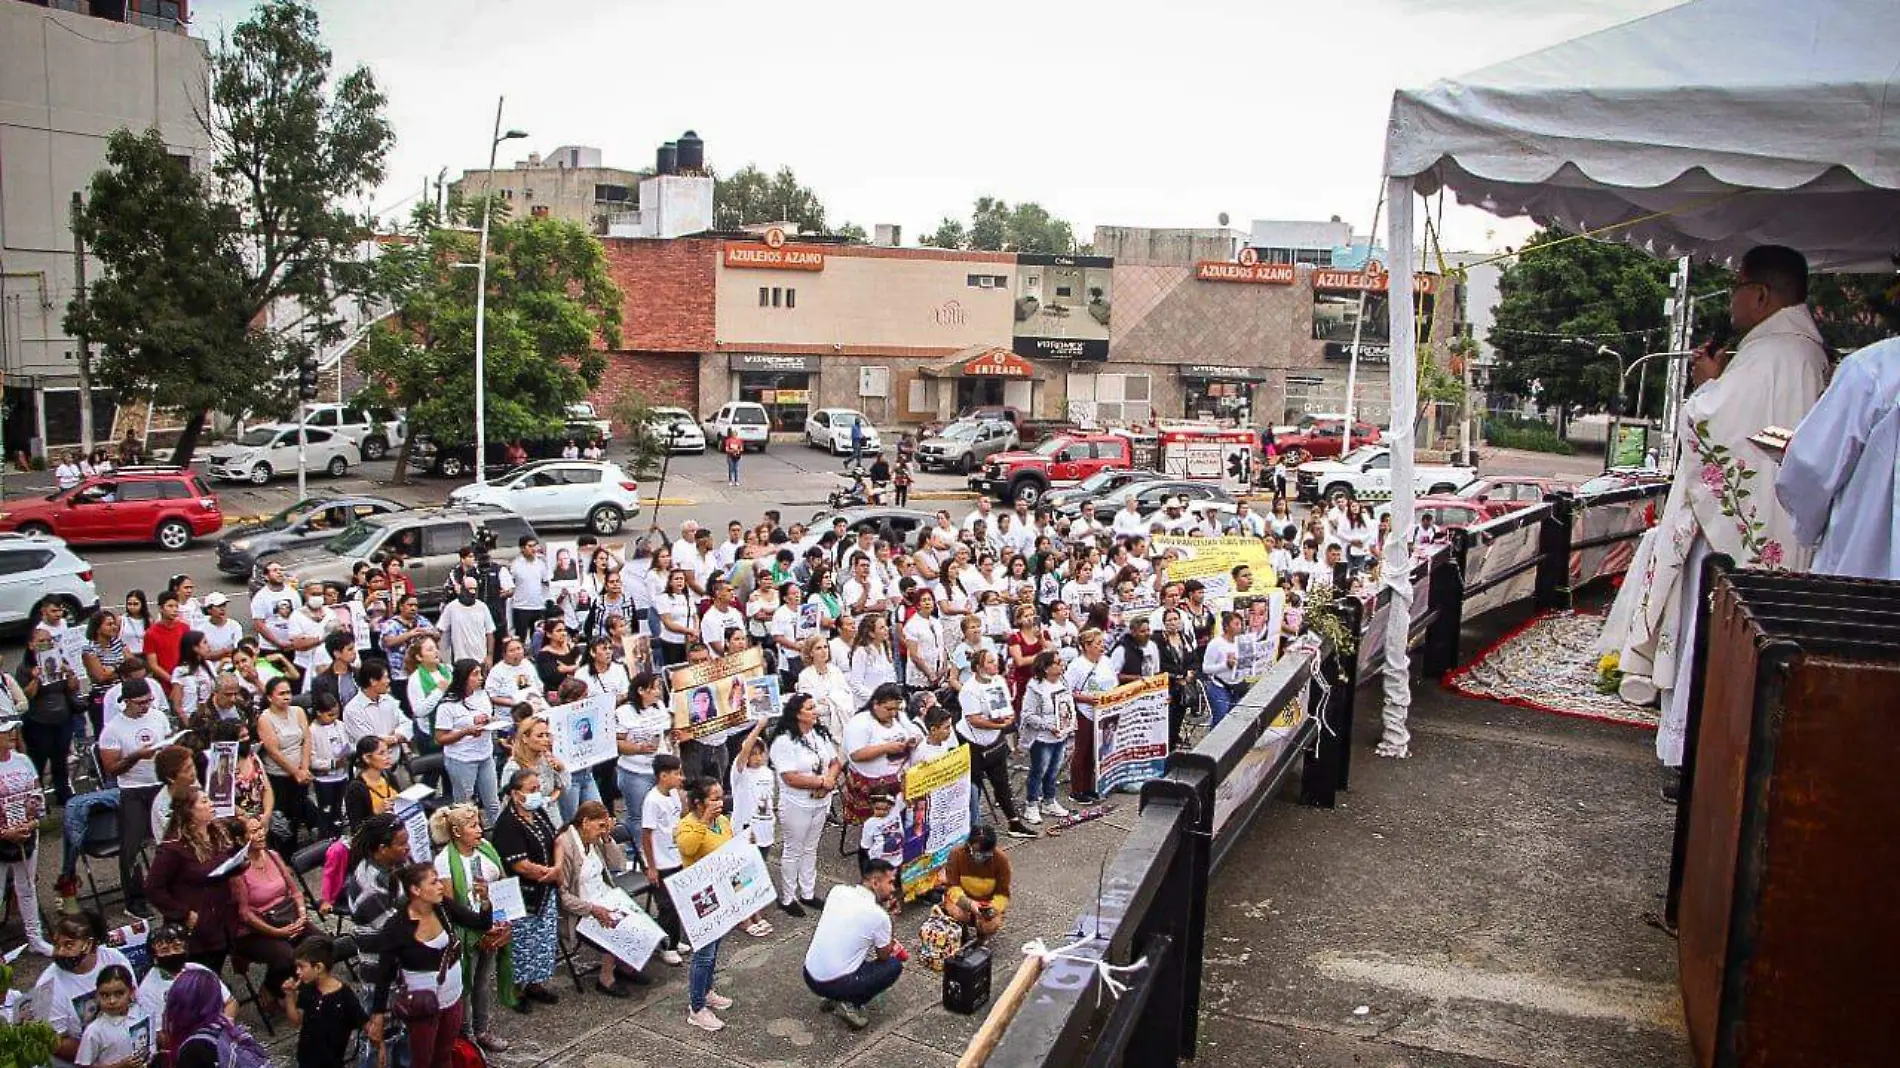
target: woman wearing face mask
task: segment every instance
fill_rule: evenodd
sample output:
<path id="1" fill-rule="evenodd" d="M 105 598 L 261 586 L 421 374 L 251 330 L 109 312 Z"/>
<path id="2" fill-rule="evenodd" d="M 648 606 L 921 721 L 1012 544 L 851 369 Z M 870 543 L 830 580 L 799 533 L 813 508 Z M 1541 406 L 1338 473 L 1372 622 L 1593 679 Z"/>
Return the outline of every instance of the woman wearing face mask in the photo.
<path id="1" fill-rule="evenodd" d="M 42 972 L 32 988 L 28 1005 L 31 1019 L 48 1023 L 57 1035 L 54 1052 L 57 1065 L 69 1068 L 78 1054 L 79 1040 L 89 1020 L 81 1018 L 81 1008 L 90 1003 L 95 992 L 99 973 L 107 967 L 116 965 L 130 970 L 130 962 L 118 950 L 100 944 L 103 931 L 95 929 L 85 916 L 68 916 L 62 918 L 53 926 L 53 966 Z"/>
<path id="2" fill-rule="evenodd" d="M 195 787 L 176 800 L 165 839 L 157 849 L 146 879 L 147 898 L 167 921 L 182 924 L 191 932 L 188 947 L 190 959 L 215 971 L 221 971 L 230 947 L 236 912 L 228 881 L 243 868 L 213 875 L 241 843 L 233 842 L 225 826 L 214 819 L 211 799 Z"/>
<path id="3" fill-rule="evenodd" d="M 553 754 L 551 730 L 546 719 L 538 715 L 531 715 L 518 721 L 509 759 L 502 768 L 501 778 L 504 782 L 521 770 L 531 771 L 536 775 L 540 791 L 546 798 L 543 806 L 553 806 L 557 811 L 572 808 L 568 801 L 572 793 L 571 779 L 562 763 Z"/>
<path id="4" fill-rule="evenodd" d="M 979 939 L 988 940 L 1001 930 L 1010 901 L 1011 885 L 1011 865 L 1007 855 L 998 850 L 995 830 L 987 825 L 979 825 L 972 828 L 966 843 L 953 849 L 941 877 L 945 894 L 942 907 L 956 922 L 975 928 Z"/>
<path id="5" fill-rule="evenodd" d="M 545 986 L 555 969 L 558 934 L 558 912 L 555 890 L 561 880 L 555 854 L 556 832 L 547 814 L 545 795 L 540 792 L 538 778 L 532 771 L 518 770 L 507 781 L 503 807 L 492 832 L 493 843 L 509 874 L 519 877 L 528 917 L 512 925 L 513 979 L 518 991 L 517 1011 L 527 1015 L 535 1002 L 555 1005 L 559 998 Z"/>
<path id="6" fill-rule="evenodd" d="M 451 680 L 435 710 L 435 740 L 442 748 L 453 802 L 478 800 L 486 818 L 492 819 L 499 809 L 493 737 L 489 729 L 492 713 L 489 696 L 482 687 L 484 677 L 481 663 L 470 658 L 455 663 Z"/>

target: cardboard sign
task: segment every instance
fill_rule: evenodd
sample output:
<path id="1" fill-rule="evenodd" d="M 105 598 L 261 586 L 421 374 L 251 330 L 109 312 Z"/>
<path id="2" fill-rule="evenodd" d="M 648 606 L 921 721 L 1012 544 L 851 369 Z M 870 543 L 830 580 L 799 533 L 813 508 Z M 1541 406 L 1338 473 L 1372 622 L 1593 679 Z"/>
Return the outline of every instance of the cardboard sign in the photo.
<path id="1" fill-rule="evenodd" d="M 901 890 L 908 901 L 934 887 L 938 872 L 946 865 L 951 851 L 968 840 L 970 829 L 970 774 L 971 746 L 960 745 L 949 753 L 908 768 L 904 780 L 904 862 L 900 870 Z"/>
<path id="2" fill-rule="evenodd" d="M 702 663 L 675 666 L 668 669 L 674 728 L 685 731 L 688 738 L 703 739 L 719 735 L 733 728 L 747 725 L 752 717 L 748 702 L 747 680 L 760 678 L 765 674 L 763 651 L 756 646 Z"/>
<path id="3" fill-rule="evenodd" d="M 776 892 L 759 849 L 748 842 L 735 838 L 695 863 L 666 878 L 664 885 L 674 904 L 688 942 L 698 947 L 719 938 L 776 900 Z"/>
<path id="4" fill-rule="evenodd" d="M 1124 786 L 1135 786 L 1162 773 L 1169 750 L 1169 677 L 1157 674 L 1107 691 L 1094 706 L 1095 739 L 1094 743 L 1095 781 L 1098 792 L 1105 793 Z"/>
<path id="5" fill-rule="evenodd" d="M 577 772 L 617 757 L 615 741 L 614 700 L 610 693 L 593 694 L 570 704 L 551 707 L 547 713 L 555 756 L 571 772 Z"/>

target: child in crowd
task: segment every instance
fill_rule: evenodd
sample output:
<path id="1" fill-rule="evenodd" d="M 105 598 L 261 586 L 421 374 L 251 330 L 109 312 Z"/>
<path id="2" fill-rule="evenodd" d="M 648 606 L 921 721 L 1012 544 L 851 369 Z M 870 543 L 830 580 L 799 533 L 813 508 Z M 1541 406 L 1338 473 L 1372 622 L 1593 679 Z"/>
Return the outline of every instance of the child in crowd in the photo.
<path id="1" fill-rule="evenodd" d="M 886 790 L 871 794 L 872 816 L 863 824 L 859 862 L 861 874 L 871 860 L 884 860 L 896 867 L 902 867 L 904 838 L 900 814 L 897 810 L 894 796 Z"/>
<path id="2" fill-rule="evenodd" d="M 681 922 L 664 884 L 666 878 L 678 872 L 683 866 L 674 833 L 683 811 L 683 783 L 685 778 L 679 757 L 664 752 L 654 756 L 655 787 L 647 793 L 642 806 L 639 845 L 646 868 L 656 889 L 660 907 L 658 922 L 666 936 L 658 952 L 665 963 L 677 967 L 685 961 L 678 949 L 685 942 Z"/>
<path id="3" fill-rule="evenodd" d="M 959 742 L 953 731 L 953 717 L 949 708 L 933 704 L 921 713 L 926 736 L 913 750 L 909 759 L 909 765 L 914 766 L 948 753 L 956 748 Z"/>
<path id="4" fill-rule="evenodd" d="M 333 941 L 317 934 L 300 943 L 295 952 L 295 976 L 283 984 L 285 1013 L 291 1025 L 299 1028 L 296 1062 L 298 1068 L 341 1068 L 355 1061 L 356 1034 L 369 1018 L 356 992 L 331 973 L 335 963 Z"/>
<path id="5" fill-rule="evenodd" d="M 769 864 L 768 851 L 775 841 L 776 821 L 776 778 L 767 761 L 767 749 L 762 743 L 762 734 L 770 719 L 759 719 L 742 741 L 732 776 L 732 815 L 735 835 L 751 842 Z M 764 912 L 759 912 L 746 924 L 745 931 L 754 937 L 765 937 L 774 931 Z"/>
<path id="6" fill-rule="evenodd" d="M 74 1063 L 83 1068 L 142 1068 L 150 1062 L 154 1051 L 154 1026 L 150 1018 L 133 1003 L 134 979 L 129 968 L 114 964 L 100 970 L 95 987 L 98 1015 L 84 1028 Z"/>
<path id="7" fill-rule="evenodd" d="M 314 717 L 308 728 L 310 752 L 309 769 L 314 780 L 314 794 L 321 837 L 332 837 L 337 834 L 342 820 L 342 799 L 349 775 L 352 744 L 340 719 L 341 709 L 335 693 L 326 691 L 314 695 L 312 702 Z"/>

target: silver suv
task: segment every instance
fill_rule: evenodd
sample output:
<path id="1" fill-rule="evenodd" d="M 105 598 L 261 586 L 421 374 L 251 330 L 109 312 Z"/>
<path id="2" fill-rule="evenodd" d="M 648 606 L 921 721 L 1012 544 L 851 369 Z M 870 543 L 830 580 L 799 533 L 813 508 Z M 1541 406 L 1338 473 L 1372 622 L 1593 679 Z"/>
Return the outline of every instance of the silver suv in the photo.
<path id="1" fill-rule="evenodd" d="M 288 576 L 303 585 L 312 582 L 349 582 L 352 565 L 359 560 L 378 561 L 394 551 L 402 555 L 422 608 L 431 610 L 443 603 L 446 583 L 463 547 L 473 543 L 476 531 L 484 527 L 495 536 L 494 559 L 505 565 L 518 555 L 520 538 L 536 534 L 529 522 L 519 515 L 487 506 L 445 506 L 380 514 L 356 520 L 320 546 L 262 554 L 254 565 L 249 585 L 253 591 L 263 586 L 263 570 L 269 563 L 280 563 Z"/>
<path id="2" fill-rule="evenodd" d="M 944 428 L 939 435 L 923 440 L 916 453 L 919 467 L 925 471 L 939 469 L 967 475 L 981 465 L 982 461 L 995 453 L 1019 448 L 1018 432 L 1009 423 L 998 420 L 959 421 Z"/>

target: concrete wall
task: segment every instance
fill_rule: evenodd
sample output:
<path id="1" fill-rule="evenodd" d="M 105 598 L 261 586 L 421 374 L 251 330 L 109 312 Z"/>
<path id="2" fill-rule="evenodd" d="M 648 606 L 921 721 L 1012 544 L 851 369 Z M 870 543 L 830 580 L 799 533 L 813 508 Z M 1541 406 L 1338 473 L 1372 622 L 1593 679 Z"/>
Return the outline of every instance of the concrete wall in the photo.
<path id="1" fill-rule="evenodd" d="M 465 171 L 462 177 L 450 184 L 450 190 L 466 197 L 481 197 L 487 188 L 504 197 L 514 218 L 529 218 L 536 208 L 545 208 L 548 217 L 575 222 L 600 235 L 606 232 L 606 217 L 612 213 L 636 210 L 639 205 L 639 186 L 645 172 L 609 167 L 539 167 Z M 595 200 L 596 185 L 616 185 L 628 188 L 628 200 L 606 204 Z"/>
<path id="2" fill-rule="evenodd" d="M 1190 265 L 1200 260 L 1231 261 L 1247 242 L 1247 233 L 1232 229 L 1163 229 L 1139 227 L 1097 226 L 1094 232 L 1092 248 L 1095 255 L 1113 257 L 1117 266 Z"/>

